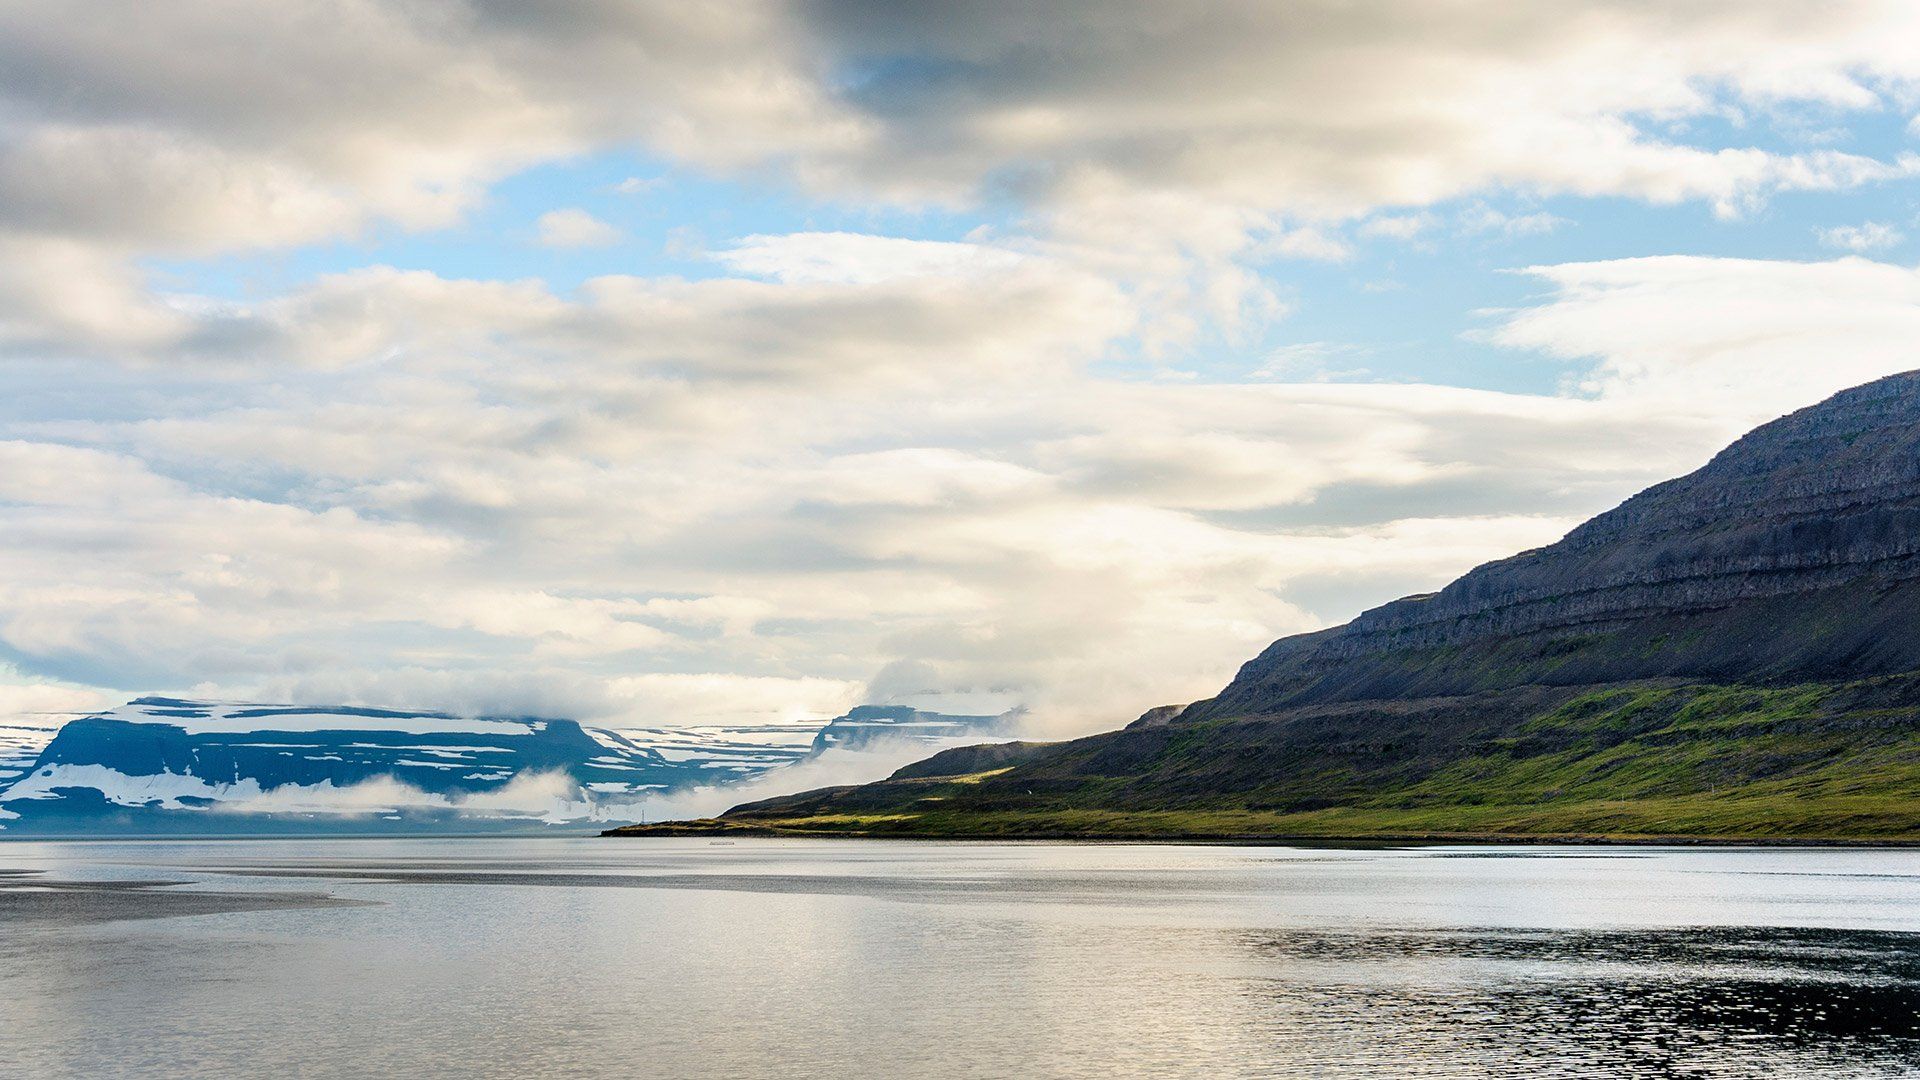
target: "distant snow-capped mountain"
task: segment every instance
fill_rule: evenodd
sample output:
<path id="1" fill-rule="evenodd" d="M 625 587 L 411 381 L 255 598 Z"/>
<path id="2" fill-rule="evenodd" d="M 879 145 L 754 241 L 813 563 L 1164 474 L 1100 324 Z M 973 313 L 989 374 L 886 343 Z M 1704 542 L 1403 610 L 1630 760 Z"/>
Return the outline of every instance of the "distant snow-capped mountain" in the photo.
<path id="1" fill-rule="evenodd" d="M 997 738 L 1020 711 L 998 698 L 975 695 L 951 701 L 923 695 L 910 703 L 859 707 L 824 724 L 605 728 L 550 717 L 465 717 L 436 712 L 141 698 L 109 712 L 67 721 L 14 721 L 0 728 L 0 828 L 7 834 L 233 834 L 359 831 L 496 831 L 637 820 L 648 800 L 691 789 L 741 784 L 796 762 L 910 746 L 936 749 Z M 979 716 L 930 711 L 928 706 L 981 708 Z"/>
<path id="2" fill-rule="evenodd" d="M 740 782 L 808 755 L 818 729 L 795 725 L 615 730 L 548 718 L 460 717 L 442 713 L 194 701 L 149 696 L 100 715 L 69 721 L 47 742 L 42 729 L 0 729 L 0 824 L 10 832 L 321 832 L 345 827 L 485 829 L 631 819 L 646 798 L 678 789 Z"/>

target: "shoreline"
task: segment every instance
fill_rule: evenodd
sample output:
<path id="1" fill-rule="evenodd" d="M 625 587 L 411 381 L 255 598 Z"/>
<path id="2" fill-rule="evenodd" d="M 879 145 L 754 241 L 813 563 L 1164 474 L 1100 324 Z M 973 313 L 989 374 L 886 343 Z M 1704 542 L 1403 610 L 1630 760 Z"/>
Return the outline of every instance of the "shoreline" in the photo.
<path id="1" fill-rule="evenodd" d="M 690 822 L 620 827 L 600 832 L 597 837 L 615 839 L 681 838 L 761 838 L 962 842 L 1122 843 L 1133 844 L 1318 847 L 1341 848 L 1467 845 L 1510 846 L 1541 845 L 1643 847 L 1903 848 L 1920 850 L 1920 838 L 1649 835 L 1468 833 L 1320 834 L 1211 834 L 1038 832 L 1017 834 L 951 832 L 936 834 L 806 830 L 768 826 Z"/>
<path id="2" fill-rule="evenodd" d="M 1131 844 L 1352 849 L 1451 846 L 1525 847 L 1530 846 L 1600 847 L 1920 849 L 1920 838 L 1651 835 L 1430 833 L 1359 834 L 1213 834 L 1036 832 L 1019 834 L 971 833 L 922 834 L 814 831 L 757 826 L 679 827 L 669 824 L 553 834 L 463 832 L 459 833 L 163 834 L 0 834 L 0 850 L 10 843 L 235 843 L 305 841 L 447 841 L 623 839 L 814 839 L 848 841 L 909 841 L 935 843 Z"/>

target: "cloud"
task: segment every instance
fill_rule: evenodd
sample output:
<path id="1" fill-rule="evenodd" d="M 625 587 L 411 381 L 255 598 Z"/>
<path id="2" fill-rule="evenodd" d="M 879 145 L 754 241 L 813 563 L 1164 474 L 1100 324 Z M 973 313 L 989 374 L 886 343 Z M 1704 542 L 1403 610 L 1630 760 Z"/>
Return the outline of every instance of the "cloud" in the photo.
<path id="1" fill-rule="evenodd" d="M 1823 246 L 1859 253 L 1863 253 L 1898 245 L 1906 238 L 1900 230 L 1888 224 L 1870 221 L 1855 225 L 1847 225 L 1815 229 L 1816 235 Z"/>
<path id="2" fill-rule="evenodd" d="M 1916 74 L 1905 7 L 1861 2 L 1808 11 L 1710 3 L 1658 14 L 1586 2 L 1538 12 L 1470 6 L 1388 14 L 1342 4 L 1221 4 L 1170 15 L 1139 3 L 1055 4 L 1043 13 L 986 4 L 890 10 L 849 2 L 765 3 L 733 11 L 585 6 L 541 19 L 498 5 L 362 3 L 323 19 L 298 6 L 234 24 L 216 4 L 122 5 L 112 37 L 71 22 L 55 3 L 12 4 L 0 28 L 14 136 L 0 156 L 0 203 L 15 228 L 199 247 L 280 242 L 353 228 L 372 215 L 429 227 L 468 207 L 487 181 L 529 163 L 631 139 L 705 168 L 782 162 L 801 183 L 842 194 L 960 199 L 1010 171 L 1030 189 L 1101 174 L 1143 191 L 1189 188 L 1253 208 L 1343 212 L 1452 198 L 1489 185 L 1736 203 L 1772 190 L 1856 184 L 1901 167 L 1829 152 L 1799 155 L 1682 145 L 1648 123 L 1798 102 L 1858 111 L 1893 101 Z"/>
<path id="3" fill-rule="evenodd" d="M 1212 341 L 1251 348 L 1301 300 L 1268 272 L 1276 259 L 1347 259 L 1351 237 L 1438 241 L 1439 222 L 1521 236 L 1558 221 L 1490 200 L 1603 195 L 1745 215 L 1781 191 L 1839 191 L 1915 174 L 1920 158 L 1770 149 L 1766 118 L 1781 109 L 1867 115 L 1911 98 L 1916 14 L 1904 5 L 1447 5 L 1383 9 L 1349 4 L 576 5 L 536 16 L 513 4 L 270 5 L 242 20 L 209 3 L 107 5 L 81 20 L 52 2 L 6 5 L 0 34 L 0 353 L 11 378 L 0 448 L 0 644 L 28 673 L 73 684 L 572 715 L 631 724 L 832 715 L 879 672 L 906 662 L 943 687 L 1012 686 L 1047 732 L 1081 731 L 1214 690 L 1256 648 L 1552 535 L 1641 485 L 1695 464 L 1742 425 L 1911 361 L 1914 271 L 1855 258 L 1809 264 L 1674 257 L 1532 267 L 1547 295 L 1490 318 L 1483 339 L 1564 364 L 1565 395 L 1312 380 L 1341 373 L 1350 347 L 1314 329 L 1252 379 L 1143 380 L 1122 375 Z M 153 268 L 184 257 L 269 251 L 453 225 L 507 175 L 596 152 L 640 155 L 691 175 L 737 178 L 824 206 L 926 209 L 930 236 L 971 207 L 994 225 L 945 241 L 809 227 L 715 242 L 702 280 L 608 274 L 570 288 L 373 265 L 215 298 L 168 291 Z M 559 209 L 553 240 L 603 240 L 606 224 Z"/>
<path id="4" fill-rule="evenodd" d="M 213 785 L 204 796 L 218 800 L 212 812 L 238 814 L 282 813 L 357 816 L 389 815 L 408 812 L 452 812 L 471 817 L 528 818 L 557 823 L 603 816 L 599 801 L 563 771 L 539 772 L 528 770 L 515 775 L 506 784 L 495 790 L 448 794 L 432 793 L 387 775 L 337 787 L 329 780 L 313 785 L 287 784 L 263 790 L 239 790 L 237 786 Z"/>
<path id="5" fill-rule="evenodd" d="M 1544 212 L 1509 214 L 1482 204 L 1477 204 L 1461 213 L 1458 220 L 1459 229 L 1468 233 L 1493 233 L 1508 238 L 1549 234 L 1567 223 L 1566 219 Z"/>
<path id="6" fill-rule="evenodd" d="M 1353 256 L 1352 248 L 1345 241 L 1318 228 L 1301 227 L 1280 232 L 1264 241 L 1262 248 L 1264 253 L 1285 257 L 1335 262 L 1345 261 Z"/>
<path id="7" fill-rule="evenodd" d="M 1911 12 L 1867 2 L 1812 13 L 1716 3 L 1656 14 L 1595 3 L 1529 11 L 1475 4 L 1387 12 L 1342 4 L 1221 4 L 1170 15 L 1145 4 L 1054 4 L 1044 12 L 983 5 L 882 12 L 865 3 L 822 4 L 812 22 L 830 49 L 863 60 L 845 98 L 883 135 L 835 145 L 823 156 L 844 158 L 835 174 L 939 192 L 1015 166 L 1065 196 L 1077 180 L 1099 175 L 1142 191 L 1191 190 L 1238 205 L 1294 213 L 1346 215 L 1381 206 L 1429 204 L 1495 185 L 1544 193 L 1617 194 L 1663 202 L 1700 198 L 1731 214 L 1773 191 L 1844 186 L 1906 172 L 1911 167 L 1830 152 L 1799 154 L 1686 145 L 1647 123 L 1796 101 L 1864 110 L 1886 101 L 1876 84 L 1911 81 L 1916 65 L 1886 36 L 1911 31 Z"/>
<path id="8" fill-rule="evenodd" d="M 38 267 L 48 255 L 86 271 L 56 291 L 38 274 L 0 275 L 0 336 L 45 345 L 134 348 L 177 331 L 178 314 L 140 294 L 140 256 L 208 255 L 449 226 L 482 202 L 494 181 L 539 163 L 632 147 L 703 172 L 764 177 L 828 200 L 956 207 L 1006 199 L 1036 239 L 1130 285 L 1156 318 L 1149 348 L 1169 348 L 1216 324 L 1231 336 L 1285 308 L 1246 263 L 1268 257 L 1345 258 L 1337 222 L 1395 210 L 1410 224 L 1423 206 L 1495 192 L 1701 202 L 1725 217 L 1747 213 L 1780 191 L 1836 191 L 1915 175 L 1920 155 L 1879 159 L 1823 148 L 1800 152 L 1687 140 L 1688 121 L 1787 116 L 1809 108 L 1844 115 L 1904 106 L 1920 77 L 1911 7 L 1863 0 L 1818 9 L 1709 2 L 1655 12 L 1595 1 L 1528 9 L 1472 3 L 1388 12 L 1327 0 L 1285 5 L 1223 2 L 1171 13 L 1146 2 L 886 8 L 852 0 L 756 3 L 722 13 L 696 6 L 581 5 L 536 17 L 509 5 L 466 2 L 291 5 L 236 21 L 221 3 L 110 3 L 82 22 L 49 0 L 30 0 L 0 12 L 0 261 Z M 576 210 L 559 210 L 542 234 L 561 247 L 611 240 Z M 1525 214 L 1506 228 L 1540 229 L 1552 222 Z M 214 337 L 246 332 L 244 318 Z"/>
<path id="9" fill-rule="evenodd" d="M 16 571 L 0 594 L 0 641 L 37 670 L 101 684 L 237 696 L 575 716 L 607 724 L 790 722 L 842 712 L 876 673 L 900 661 L 924 665 L 937 687 L 1006 686 L 1030 702 L 1035 728 L 1058 734 L 1113 723 L 1153 703 L 1208 694 L 1259 646 L 1554 534 L 1575 517 L 1710 450 L 1683 422 L 1596 403 L 1425 386 L 1291 383 L 1167 385 L 1098 375 L 1091 364 L 1134 324 L 1135 308 L 1112 284 L 1050 254 L 1024 253 L 995 273 L 974 271 L 992 248 L 836 236 L 825 249 L 855 268 L 774 281 L 602 278 L 565 297 L 536 284 L 468 281 L 379 269 L 334 276 L 251 309 L 251 347 L 218 366 L 99 368 L 83 415 L 55 398 L 0 451 L 9 522 L 0 555 Z M 732 250 L 817 265 L 818 236 L 737 243 Z M 233 311 L 183 310 L 183 338 Z M 1622 431 L 1665 452 L 1621 452 Z"/>
<path id="10" fill-rule="evenodd" d="M 38 728 L 50 727 L 73 717 L 107 709 L 122 703 L 113 694 L 94 688 L 25 675 L 9 665 L 0 665 L 0 726 L 26 725 Z"/>
<path id="11" fill-rule="evenodd" d="M 1539 350 L 1562 359 L 1598 362 L 1577 378 L 1579 389 L 1607 400 L 1653 409 L 1692 412 L 1734 429 L 1810 404 L 1840 389 L 1915 366 L 1912 343 L 1920 329 L 1920 271 L 1851 257 L 1825 262 L 1663 256 L 1529 268 L 1527 272 L 1548 282 L 1554 290 L 1545 302 L 1508 315 L 1490 334 L 1497 343 Z"/>
<path id="12" fill-rule="evenodd" d="M 608 693 L 622 702 L 621 715 L 690 725 L 751 723 L 766 724 L 806 724 L 844 713 L 861 702 L 862 681 L 815 677 L 759 676 L 718 673 L 659 673 L 616 677 L 608 684 Z"/>
<path id="13" fill-rule="evenodd" d="M 1409 214 L 1388 214 L 1372 217 L 1362 222 L 1357 230 L 1363 237 L 1411 240 L 1434 227 L 1437 220 L 1431 213 L 1422 212 Z"/>
<path id="14" fill-rule="evenodd" d="M 838 232 L 748 236 L 730 248 L 713 254 L 715 259 L 737 272 L 787 283 L 871 284 L 893 279 L 915 277 L 976 277 L 1014 271 L 1027 261 L 1020 253 L 973 243 L 916 240 Z"/>
<path id="15" fill-rule="evenodd" d="M 1364 355 L 1365 349 L 1346 343 L 1322 341 L 1311 341 L 1278 346 L 1269 351 L 1263 363 L 1252 373 L 1255 379 L 1287 379 L 1301 381 L 1329 381 L 1336 378 L 1366 375 L 1365 368 L 1336 369 L 1333 365 L 1337 362 L 1354 359 Z"/>
<path id="16" fill-rule="evenodd" d="M 539 243 L 545 247 L 563 249 L 610 246 L 621 241 L 625 236 L 618 228 L 577 207 L 550 211 L 541 215 L 536 221 Z"/>
<path id="17" fill-rule="evenodd" d="M 371 2 L 338 7 L 296 5 L 236 21 L 221 3 L 120 4 L 98 11 L 101 23 L 75 25 L 55 3 L 11 4 L 0 20 L 0 67 L 12 75 L 0 87 L 12 133 L 0 152 L 0 228 L 185 250 L 218 250 L 338 235 L 379 219 L 417 228 L 444 225 L 473 204 L 488 182 L 516 169 L 612 142 L 641 139 L 707 164 L 745 161 L 843 135 L 845 127 L 805 78 L 788 14 L 771 5 L 717 19 L 667 8 L 578 10 L 570 17 L 528 18 L 508 8 L 454 2 L 424 6 Z"/>

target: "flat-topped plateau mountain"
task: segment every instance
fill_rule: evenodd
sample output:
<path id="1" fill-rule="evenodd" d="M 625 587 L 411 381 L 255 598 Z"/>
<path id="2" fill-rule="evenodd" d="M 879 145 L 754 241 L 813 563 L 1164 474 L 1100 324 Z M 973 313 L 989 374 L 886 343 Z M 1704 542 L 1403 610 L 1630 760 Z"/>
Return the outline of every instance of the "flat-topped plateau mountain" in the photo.
<path id="1" fill-rule="evenodd" d="M 97 715 L 0 726 L 0 835 L 201 835 L 547 831 L 643 820 L 650 802 L 693 790 L 745 784 L 788 766 L 832 758 L 850 766 L 863 753 L 893 762 L 992 736 L 1019 711 L 960 716 L 907 705 L 861 705 L 823 724 L 791 723 L 609 728 L 559 718 L 459 716 L 430 711 L 205 701 L 149 696 Z"/>
<path id="2" fill-rule="evenodd" d="M 1215 697 L 1178 709 L 1158 708 L 1124 729 L 1068 742 L 955 749 L 903 769 L 885 781 L 750 803 L 690 829 L 929 836 L 1236 837 L 1300 836 L 1920 839 L 1920 371 L 1865 384 L 1754 430 L 1693 473 L 1646 490 L 1547 546 L 1479 567 L 1438 591 L 1390 602 L 1333 629 L 1277 640 Z"/>
<path id="3" fill-rule="evenodd" d="M 151 697 L 62 725 L 17 774 L 0 781 L 0 834 L 95 835 L 499 830 L 548 827 L 572 821 L 634 820 L 619 813 L 619 806 L 671 789 L 759 774 L 806 754 L 807 742 L 736 731 L 678 738 L 669 732 L 622 732 L 559 719 L 455 716 L 437 712 L 198 701 Z"/>

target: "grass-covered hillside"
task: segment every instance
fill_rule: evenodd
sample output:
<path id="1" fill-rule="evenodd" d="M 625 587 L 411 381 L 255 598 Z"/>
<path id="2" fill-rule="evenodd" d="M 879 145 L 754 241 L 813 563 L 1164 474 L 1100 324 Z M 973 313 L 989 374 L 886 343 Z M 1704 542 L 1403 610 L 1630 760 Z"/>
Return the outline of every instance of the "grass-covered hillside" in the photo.
<path id="1" fill-rule="evenodd" d="M 950 771 L 935 757 L 881 783 L 820 791 L 740 807 L 705 828 L 895 836 L 1233 838 L 1268 836 L 1536 837 L 1920 840 L 1920 678 L 1896 677 L 1846 684 L 1767 688 L 1696 684 L 1627 686 L 1594 691 L 1526 692 L 1381 709 L 1377 704 L 1279 720 L 1228 720 L 1136 729 L 1069 743 L 1024 747 L 1013 764 L 943 775 L 975 764 L 956 751 Z"/>

